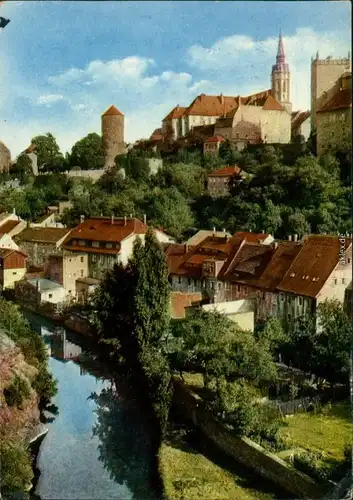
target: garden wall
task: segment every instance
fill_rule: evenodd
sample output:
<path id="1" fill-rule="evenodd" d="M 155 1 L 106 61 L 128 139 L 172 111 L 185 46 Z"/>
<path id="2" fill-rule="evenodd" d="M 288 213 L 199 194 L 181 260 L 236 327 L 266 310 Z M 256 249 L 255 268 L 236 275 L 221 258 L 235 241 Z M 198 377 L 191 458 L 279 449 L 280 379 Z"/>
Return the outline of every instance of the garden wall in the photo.
<path id="1" fill-rule="evenodd" d="M 219 448 L 229 456 L 256 472 L 263 477 L 272 481 L 282 488 L 295 496 L 295 498 L 321 498 L 327 491 L 327 487 L 322 486 L 306 475 L 297 470 L 259 445 L 247 438 L 240 438 L 235 435 L 223 425 L 218 422 L 209 412 L 205 410 L 203 402 L 199 396 L 187 389 L 181 381 L 174 379 L 174 397 L 173 404 L 185 418 L 190 420 Z"/>

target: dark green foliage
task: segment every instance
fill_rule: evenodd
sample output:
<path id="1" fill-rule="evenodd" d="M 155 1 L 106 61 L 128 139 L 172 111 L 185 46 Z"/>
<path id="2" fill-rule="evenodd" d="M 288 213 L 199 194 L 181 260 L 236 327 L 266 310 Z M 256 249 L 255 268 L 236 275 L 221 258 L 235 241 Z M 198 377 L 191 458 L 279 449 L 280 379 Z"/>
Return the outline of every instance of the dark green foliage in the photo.
<path id="1" fill-rule="evenodd" d="M 168 271 L 163 252 L 151 229 L 146 234 L 144 246 L 138 237 L 134 245 L 133 255 L 126 267 L 115 265 L 112 271 L 108 272 L 97 291 L 93 300 L 93 307 L 100 341 L 108 347 L 112 355 L 119 363 L 123 362 L 132 375 L 139 379 L 139 383 L 143 385 L 147 392 L 162 433 L 165 429 L 171 398 L 171 391 L 170 370 L 168 362 L 162 351 L 162 339 L 169 329 L 169 292 Z"/>
<path id="2" fill-rule="evenodd" d="M 0 441 L 1 453 L 1 492 L 4 496 L 11 495 L 17 491 L 22 491 L 29 486 L 31 481 L 33 478 L 33 474 L 29 452 L 22 443 L 6 440 Z"/>
<path id="3" fill-rule="evenodd" d="M 55 138 L 50 132 L 45 135 L 37 136 L 32 139 L 31 143 L 37 147 L 35 151 L 37 156 L 38 168 L 47 171 L 52 171 L 57 172 L 65 169 L 65 160 L 61 153 L 58 145 Z"/>
<path id="4" fill-rule="evenodd" d="M 320 379 L 324 379 L 332 383 L 348 383 L 350 367 L 350 352 L 353 335 L 352 323 L 339 302 L 334 300 L 327 300 L 319 305 L 317 317 L 309 314 L 297 318 L 289 330 L 288 341 L 280 348 L 285 361 L 305 371 L 313 373 Z M 319 329 L 315 328 L 318 319 Z"/>
<path id="5" fill-rule="evenodd" d="M 30 158 L 27 155 L 23 154 L 18 157 L 15 165 L 11 169 L 11 176 L 19 179 L 22 184 L 28 184 L 34 180 L 34 176 L 32 168 L 32 163 Z"/>
<path id="6" fill-rule="evenodd" d="M 30 387 L 28 381 L 16 374 L 15 375 L 10 385 L 4 389 L 4 394 L 5 400 L 8 406 L 17 406 L 18 408 L 22 408 L 23 403 L 30 395 Z"/>
<path id="7" fill-rule="evenodd" d="M 90 133 L 85 137 L 77 142 L 72 148 L 70 159 L 70 167 L 78 167 L 84 170 L 98 169 L 103 168 L 104 164 L 104 151 L 102 138 L 96 133 Z"/>
<path id="8" fill-rule="evenodd" d="M 124 155 L 118 155 L 115 160 L 116 166 L 119 169 L 123 168 L 127 177 L 133 179 L 137 182 L 147 182 L 149 178 L 150 174 L 150 170 L 148 160 L 137 152 L 133 150 Z"/>
<path id="9" fill-rule="evenodd" d="M 21 349 L 24 355 L 26 362 L 34 366 L 38 369 L 38 374 L 32 385 L 34 389 L 38 391 L 39 397 L 48 402 L 57 392 L 56 383 L 49 371 L 47 366 L 48 356 L 43 339 L 35 332 L 31 330 L 28 323 L 21 314 L 18 306 L 10 302 L 0 299 L 0 326 L 5 330 L 7 334 Z"/>

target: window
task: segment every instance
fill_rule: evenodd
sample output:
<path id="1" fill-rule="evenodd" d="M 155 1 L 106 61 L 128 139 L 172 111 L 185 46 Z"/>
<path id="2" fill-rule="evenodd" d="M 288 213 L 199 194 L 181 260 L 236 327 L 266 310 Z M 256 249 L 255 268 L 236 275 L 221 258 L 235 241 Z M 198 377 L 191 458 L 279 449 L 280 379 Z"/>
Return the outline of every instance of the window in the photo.
<path id="1" fill-rule="evenodd" d="M 52 294 L 49 294 L 48 297 L 51 298 L 52 298 Z"/>
<path id="2" fill-rule="evenodd" d="M 85 262 L 84 261 L 84 257 L 82 255 L 80 259 L 81 263 Z"/>
<path id="3" fill-rule="evenodd" d="M 348 259 L 348 264 L 352 263 L 351 262 L 351 259 L 349 257 Z"/>
<path id="4" fill-rule="evenodd" d="M 284 299 L 284 294 L 281 294 L 281 300 L 283 303 Z"/>
<path id="5" fill-rule="evenodd" d="M 92 256 L 92 262 L 95 263 L 96 263 L 96 256 L 94 253 Z"/>
<path id="6" fill-rule="evenodd" d="M 191 286 L 191 280 L 192 279 L 188 278 L 188 285 Z"/>
<path id="7" fill-rule="evenodd" d="M 84 274 L 84 273 L 83 269 L 82 268 L 80 272 L 81 276 L 82 278 Z"/>
<path id="8" fill-rule="evenodd" d="M 79 246 L 85 246 L 86 245 L 86 241 L 84 240 L 79 240 Z"/>
<path id="9" fill-rule="evenodd" d="M 221 283 L 218 283 L 218 290 L 221 290 Z"/>
<path id="10" fill-rule="evenodd" d="M 299 297 L 299 305 L 302 305 L 302 299 L 303 298 Z"/>
<path id="11" fill-rule="evenodd" d="M 240 285 L 237 285 L 237 291 L 240 292 Z"/>
<path id="12" fill-rule="evenodd" d="M 336 278 L 334 281 L 335 286 L 336 285 L 337 285 L 338 280 Z"/>
<path id="13" fill-rule="evenodd" d="M 181 276 L 179 276 L 178 279 L 178 283 L 181 284 Z"/>
<path id="14" fill-rule="evenodd" d="M 342 278 L 342 284 L 345 284 L 345 278 Z"/>
<path id="15" fill-rule="evenodd" d="M 92 247 L 97 248 L 99 248 L 100 244 L 98 241 L 93 241 L 92 243 Z"/>
<path id="16" fill-rule="evenodd" d="M 17 272 L 15 271 L 11 274 L 16 275 L 17 275 Z"/>

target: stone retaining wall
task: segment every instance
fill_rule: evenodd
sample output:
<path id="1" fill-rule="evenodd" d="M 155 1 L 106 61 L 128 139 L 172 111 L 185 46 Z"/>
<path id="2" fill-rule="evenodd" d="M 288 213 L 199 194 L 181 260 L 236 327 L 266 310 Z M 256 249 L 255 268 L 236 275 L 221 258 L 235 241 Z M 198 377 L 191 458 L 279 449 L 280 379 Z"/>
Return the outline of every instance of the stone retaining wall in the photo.
<path id="1" fill-rule="evenodd" d="M 295 498 L 321 498 L 327 491 L 328 487 L 319 484 L 311 478 L 297 470 L 293 467 L 248 438 L 239 438 L 213 417 L 210 412 L 206 411 L 202 400 L 199 396 L 187 389 L 181 381 L 174 379 L 174 405 L 186 419 L 190 420 L 220 449 L 235 460 L 252 469 L 261 476 L 272 481 L 282 488 L 295 496 Z"/>

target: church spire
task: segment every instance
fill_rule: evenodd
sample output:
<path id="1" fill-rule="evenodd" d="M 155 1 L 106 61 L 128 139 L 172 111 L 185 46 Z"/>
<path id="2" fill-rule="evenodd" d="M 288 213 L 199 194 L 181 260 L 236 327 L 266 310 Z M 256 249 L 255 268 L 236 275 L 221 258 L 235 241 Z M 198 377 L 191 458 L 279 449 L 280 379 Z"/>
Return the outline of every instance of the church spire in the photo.
<path id="1" fill-rule="evenodd" d="M 280 62 L 285 62 L 285 55 L 284 51 L 282 34 L 281 29 L 279 33 L 279 38 L 277 56 L 277 62 L 282 61 Z"/>
<path id="2" fill-rule="evenodd" d="M 286 110 L 288 107 L 288 111 L 291 107 L 290 102 L 290 75 L 289 66 L 286 60 L 283 41 L 282 32 L 280 31 L 279 33 L 277 54 L 276 57 L 276 64 L 272 65 L 271 84 L 272 82 L 271 91 L 271 95 L 279 102 L 286 105 Z"/>

